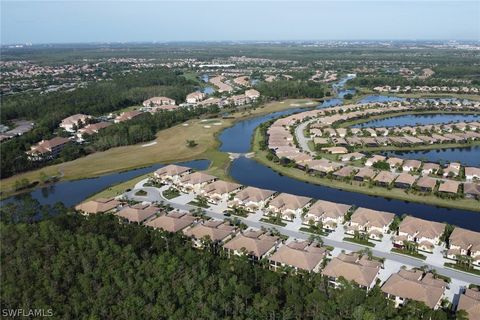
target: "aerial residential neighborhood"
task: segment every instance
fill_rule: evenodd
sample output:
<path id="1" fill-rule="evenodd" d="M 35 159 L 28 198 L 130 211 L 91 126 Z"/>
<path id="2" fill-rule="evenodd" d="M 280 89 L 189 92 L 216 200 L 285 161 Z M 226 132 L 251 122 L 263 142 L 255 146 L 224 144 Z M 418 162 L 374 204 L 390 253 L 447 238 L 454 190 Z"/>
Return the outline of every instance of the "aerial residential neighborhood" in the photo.
<path id="1" fill-rule="evenodd" d="M 248 1 L 151 1 L 147 2 L 109 1 L 25 1 L 1 1 L 2 36 L 0 46 L 0 287 L 1 317 L 7 319 L 189 319 L 480 320 L 480 9 L 477 1 Z"/>

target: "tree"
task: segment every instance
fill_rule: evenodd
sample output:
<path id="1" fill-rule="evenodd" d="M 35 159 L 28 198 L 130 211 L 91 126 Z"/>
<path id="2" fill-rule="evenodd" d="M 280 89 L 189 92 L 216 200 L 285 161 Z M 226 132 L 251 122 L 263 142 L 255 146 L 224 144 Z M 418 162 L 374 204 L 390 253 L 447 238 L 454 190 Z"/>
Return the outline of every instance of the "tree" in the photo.
<path id="1" fill-rule="evenodd" d="M 195 140 L 186 140 L 187 147 L 192 148 L 198 145 Z"/>

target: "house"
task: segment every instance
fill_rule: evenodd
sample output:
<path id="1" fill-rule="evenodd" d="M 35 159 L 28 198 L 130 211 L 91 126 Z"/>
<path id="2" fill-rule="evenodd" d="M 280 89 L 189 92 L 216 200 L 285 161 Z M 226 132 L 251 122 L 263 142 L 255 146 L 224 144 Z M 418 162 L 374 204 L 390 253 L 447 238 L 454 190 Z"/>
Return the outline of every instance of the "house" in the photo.
<path id="1" fill-rule="evenodd" d="M 415 182 L 416 178 L 409 173 L 400 173 L 394 183 L 395 187 L 402 188 L 406 189 L 412 187 Z"/>
<path id="2" fill-rule="evenodd" d="M 401 166 L 404 160 L 399 158 L 393 157 L 389 158 L 385 161 L 389 164 L 390 168 L 402 167 Z"/>
<path id="3" fill-rule="evenodd" d="M 286 193 L 281 193 L 275 197 L 269 202 L 268 206 L 269 214 L 275 215 L 279 214 L 283 220 L 288 220 L 293 221 L 294 217 L 298 217 L 303 213 L 304 207 L 306 209 L 312 198 L 294 195 Z"/>
<path id="4" fill-rule="evenodd" d="M 460 171 L 460 167 L 461 167 L 460 163 L 452 162 L 443 170 L 443 177 L 447 178 L 448 177 L 455 177 L 459 175 Z"/>
<path id="5" fill-rule="evenodd" d="M 382 265 L 380 262 L 374 260 L 370 260 L 365 256 L 361 256 L 357 253 L 347 254 L 341 253 L 329 262 L 321 273 L 328 278 L 329 282 L 336 287 L 339 287 L 341 283 L 339 281 L 340 278 L 356 283 L 360 287 L 368 290 L 373 287 Z"/>
<path id="6" fill-rule="evenodd" d="M 319 159 L 321 160 L 312 160 L 305 163 L 306 167 L 308 167 L 308 171 L 313 171 L 318 172 L 323 175 L 325 175 L 330 172 L 332 172 L 338 168 L 340 167 L 340 165 L 324 159 Z"/>
<path id="7" fill-rule="evenodd" d="M 183 234 L 188 237 L 191 238 L 195 247 L 199 248 L 203 247 L 204 243 L 203 241 L 207 239 L 215 244 L 222 244 L 226 242 L 233 237 L 236 231 L 236 228 L 220 220 L 210 220 L 206 221 L 203 221 L 189 228 L 183 229 Z"/>
<path id="8" fill-rule="evenodd" d="M 368 235 L 369 238 L 376 240 L 380 240 L 388 231 L 390 225 L 393 220 L 395 215 L 391 213 L 369 209 L 360 207 L 352 214 L 351 219 L 346 229 L 347 234 L 353 235 L 357 232 Z"/>
<path id="9" fill-rule="evenodd" d="M 465 177 L 467 181 L 480 180 L 480 168 L 474 167 L 465 167 Z"/>
<path id="10" fill-rule="evenodd" d="M 348 153 L 348 150 L 344 147 L 323 147 L 325 148 L 321 148 L 321 150 L 327 152 L 325 153 L 336 154 L 344 154 Z"/>
<path id="11" fill-rule="evenodd" d="M 206 94 L 199 91 L 188 94 L 186 97 L 186 102 L 191 104 L 195 104 L 205 99 L 206 98 Z"/>
<path id="12" fill-rule="evenodd" d="M 89 115 L 81 114 L 76 114 L 71 116 L 70 116 L 62 120 L 59 126 L 65 130 L 69 132 L 74 132 L 87 123 L 87 119 L 93 118 Z"/>
<path id="13" fill-rule="evenodd" d="M 218 177 L 201 172 L 193 172 L 180 177 L 179 181 L 177 184 L 182 191 L 187 193 L 192 192 L 199 193 L 203 187 L 209 183 L 215 181 Z"/>
<path id="14" fill-rule="evenodd" d="M 324 229 L 330 230 L 334 230 L 338 225 L 343 224 L 345 215 L 352 207 L 351 205 L 341 204 L 322 200 L 318 200 L 310 207 L 308 211 L 305 215 L 303 219 L 303 223 L 308 225 L 312 220 L 315 223 L 321 222 Z"/>
<path id="15" fill-rule="evenodd" d="M 353 160 L 359 160 L 365 157 L 366 156 L 362 153 L 356 152 L 352 152 L 354 153 L 348 153 L 340 156 L 340 160 L 343 162 L 345 162 Z"/>
<path id="16" fill-rule="evenodd" d="M 437 191 L 445 194 L 457 194 L 461 182 L 450 180 L 442 182 Z"/>
<path id="17" fill-rule="evenodd" d="M 122 113 L 113 120 L 115 121 L 113 122 L 118 123 L 134 119 L 142 114 L 142 112 L 135 110 L 131 110 L 133 111 L 127 111 Z"/>
<path id="18" fill-rule="evenodd" d="M 422 175 L 436 174 L 440 168 L 440 167 L 438 164 L 434 163 L 424 163 L 422 169 Z"/>
<path id="19" fill-rule="evenodd" d="M 154 178 L 160 182 L 163 183 L 171 183 L 175 184 L 179 182 L 181 177 L 191 173 L 192 169 L 188 167 L 181 166 L 173 164 L 170 164 L 159 169 L 154 172 Z"/>
<path id="20" fill-rule="evenodd" d="M 264 208 L 267 202 L 272 198 L 276 191 L 261 189 L 253 187 L 247 187 L 240 191 L 234 196 L 233 200 L 228 203 L 228 207 L 240 207 L 245 209 L 251 212 Z"/>
<path id="21" fill-rule="evenodd" d="M 242 185 L 235 183 L 225 181 L 221 180 L 217 180 L 206 185 L 201 189 L 200 193 L 207 198 L 208 201 L 213 204 L 216 204 L 222 201 L 228 201 L 231 194 L 239 190 L 242 186 Z"/>
<path id="22" fill-rule="evenodd" d="M 480 319 L 480 293 L 478 289 L 471 289 L 467 288 L 460 296 L 457 308 L 457 312 L 460 310 L 464 310 L 467 314 L 469 319 Z"/>
<path id="23" fill-rule="evenodd" d="M 397 178 L 397 174 L 393 173 L 389 171 L 380 171 L 374 179 L 375 180 L 373 180 L 375 184 L 380 186 L 387 187 L 391 185 L 393 181 Z"/>
<path id="24" fill-rule="evenodd" d="M 89 124 L 82 128 L 78 129 L 77 133 L 77 137 L 81 139 L 83 135 L 90 135 L 97 134 L 100 130 L 110 126 L 113 123 L 107 122 L 98 122 L 100 123 Z"/>
<path id="25" fill-rule="evenodd" d="M 249 100 L 253 100 L 253 101 L 257 100 L 260 96 L 260 94 L 257 90 L 253 89 L 248 89 L 250 90 L 246 90 L 244 94 Z"/>
<path id="26" fill-rule="evenodd" d="M 153 107 L 165 105 L 174 105 L 176 104 L 175 100 L 167 97 L 153 97 L 151 98 L 146 100 L 142 103 L 144 107 Z"/>
<path id="27" fill-rule="evenodd" d="M 422 165 L 421 161 L 409 159 L 410 160 L 406 160 L 403 165 L 402 168 L 404 172 L 410 172 L 418 170 L 421 166 Z"/>
<path id="28" fill-rule="evenodd" d="M 233 238 L 222 246 L 228 257 L 235 256 L 247 255 L 250 260 L 257 261 L 262 259 L 275 250 L 279 242 L 279 238 L 265 233 L 262 231 L 257 231 L 249 230 L 238 234 Z"/>
<path id="29" fill-rule="evenodd" d="M 241 95 L 234 95 L 229 98 L 230 103 L 231 103 L 236 106 L 241 106 L 247 104 L 249 101 L 247 97 L 243 94 L 239 94 Z"/>
<path id="30" fill-rule="evenodd" d="M 147 109 L 149 110 L 146 110 L 152 114 L 162 111 L 172 111 L 176 110 L 180 108 L 180 106 L 174 105 L 158 105 L 160 106 L 155 106 Z"/>
<path id="31" fill-rule="evenodd" d="M 354 174 L 357 172 L 357 168 L 349 166 L 345 166 L 333 173 L 333 176 L 338 179 L 342 179 L 349 178 Z"/>
<path id="32" fill-rule="evenodd" d="M 145 204 L 136 204 L 132 206 L 126 206 L 116 213 L 117 216 L 124 219 L 130 223 L 136 223 L 140 224 L 156 215 L 161 209 L 153 205 Z"/>
<path id="33" fill-rule="evenodd" d="M 87 201 L 75 206 L 75 210 L 82 212 L 84 214 L 92 214 L 112 212 L 121 205 L 121 202 L 116 200 L 112 198 L 108 199 L 102 198 L 93 200 Z"/>
<path id="34" fill-rule="evenodd" d="M 365 166 L 370 167 L 377 162 L 381 161 L 385 161 L 386 159 L 386 157 L 379 155 L 375 155 L 370 158 L 366 160 L 365 165 Z"/>
<path id="35" fill-rule="evenodd" d="M 436 179 L 426 176 L 422 176 L 416 181 L 416 185 L 421 191 L 425 192 L 429 192 L 433 191 L 436 185 L 437 181 Z"/>
<path id="36" fill-rule="evenodd" d="M 269 259 L 270 267 L 271 270 L 276 271 L 281 268 L 288 267 L 293 268 L 295 271 L 302 270 L 310 272 L 317 272 L 320 270 L 321 264 L 324 259 L 328 254 L 328 250 L 314 243 L 309 243 L 305 241 L 294 241 L 292 242 L 280 247 Z"/>
<path id="37" fill-rule="evenodd" d="M 480 199 L 480 183 L 466 182 L 468 183 L 464 183 L 464 193 L 465 197 L 469 198 Z"/>
<path id="38" fill-rule="evenodd" d="M 422 302 L 426 304 L 429 307 L 435 310 L 440 306 L 447 286 L 446 282 L 440 279 L 436 279 L 432 273 L 428 273 L 424 274 L 423 271 L 417 270 L 407 270 L 401 269 L 398 273 L 392 274 L 383 285 L 381 289 L 387 297 L 394 300 L 396 307 L 403 305 L 406 301 L 411 300 Z"/>
<path id="39" fill-rule="evenodd" d="M 55 157 L 72 141 L 67 138 L 61 137 L 56 137 L 49 140 L 43 140 L 35 145 L 31 146 L 31 150 L 26 152 L 29 160 L 36 161 L 51 159 Z"/>
<path id="40" fill-rule="evenodd" d="M 170 212 L 153 219 L 152 219 L 145 223 L 146 226 L 151 227 L 155 229 L 160 229 L 165 231 L 174 233 L 180 231 L 189 226 L 192 225 L 196 218 L 188 212 L 180 211 L 172 211 Z"/>
<path id="41" fill-rule="evenodd" d="M 461 228 L 456 227 L 451 234 L 449 238 L 449 249 L 446 255 L 448 258 L 456 260 L 458 255 L 471 257 L 475 266 L 480 266 L 480 233 Z"/>
<path id="42" fill-rule="evenodd" d="M 359 181 L 372 180 L 376 173 L 375 172 L 375 171 L 369 168 L 364 168 L 366 167 L 359 169 L 359 171 L 355 174 L 354 179 L 354 180 Z"/>
<path id="43" fill-rule="evenodd" d="M 446 224 L 420 219 L 412 216 L 408 216 L 400 223 L 397 235 L 392 239 L 395 247 L 403 248 L 405 241 L 416 243 L 418 245 L 418 249 L 427 252 L 433 252 L 434 246 L 440 244 L 440 238 L 444 232 Z"/>

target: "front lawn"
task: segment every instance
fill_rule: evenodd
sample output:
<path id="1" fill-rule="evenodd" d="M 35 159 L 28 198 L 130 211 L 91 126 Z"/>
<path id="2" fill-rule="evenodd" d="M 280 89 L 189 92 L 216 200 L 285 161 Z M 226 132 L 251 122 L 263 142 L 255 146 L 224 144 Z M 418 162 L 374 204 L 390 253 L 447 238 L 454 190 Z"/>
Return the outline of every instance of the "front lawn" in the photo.
<path id="1" fill-rule="evenodd" d="M 169 199 L 169 200 L 177 197 L 180 196 L 180 192 L 176 189 L 174 188 L 170 188 L 162 192 L 162 196 L 167 199 Z"/>
<path id="2" fill-rule="evenodd" d="M 418 259 L 425 260 L 427 257 L 424 255 L 417 252 L 414 252 L 401 249 L 397 248 L 393 248 L 392 250 L 391 248 L 391 252 L 401 254 L 410 256 Z"/>
<path id="3" fill-rule="evenodd" d="M 261 218 L 260 221 L 268 223 L 273 224 L 284 227 L 284 226 L 288 225 L 280 220 L 274 217 L 263 217 L 265 218 Z"/>
<path id="4" fill-rule="evenodd" d="M 451 263 L 447 262 L 448 263 L 444 263 L 444 266 L 450 268 L 458 270 L 480 276 L 480 270 L 474 269 L 473 267 L 469 268 L 468 268 L 465 266 L 459 265 L 455 263 Z"/>
<path id="5" fill-rule="evenodd" d="M 203 208 L 209 208 L 209 205 L 207 203 L 196 201 L 198 200 L 193 200 L 187 203 L 190 205 L 191 205 Z"/>
<path id="6" fill-rule="evenodd" d="M 375 247 L 375 244 L 365 239 L 361 239 L 350 237 L 344 237 L 343 240 L 344 241 L 350 242 L 362 245 L 371 247 Z"/>
<path id="7" fill-rule="evenodd" d="M 323 236 L 328 236 L 328 233 L 324 231 L 320 228 L 313 226 L 307 226 L 309 227 L 304 226 L 300 228 L 299 227 L 299 231 L 310 233 Z"/>

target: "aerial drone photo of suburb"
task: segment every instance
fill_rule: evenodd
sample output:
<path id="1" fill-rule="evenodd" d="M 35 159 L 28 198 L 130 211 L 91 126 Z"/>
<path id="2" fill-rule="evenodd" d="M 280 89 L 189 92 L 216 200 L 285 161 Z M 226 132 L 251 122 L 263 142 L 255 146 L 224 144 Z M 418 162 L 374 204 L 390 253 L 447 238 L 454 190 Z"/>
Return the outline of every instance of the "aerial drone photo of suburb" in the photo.
<path id="1" fill-rule="evenodd" d="M 480 320 L 480 1 L 435 0 L 357 0 L 137 1 L 129 0 L 93 1 L 1 0 L 0 5 L 0 317 L 7 319 L 185 319 Z"/>

